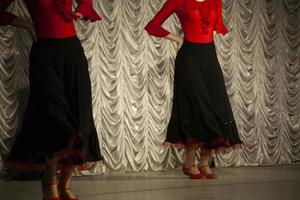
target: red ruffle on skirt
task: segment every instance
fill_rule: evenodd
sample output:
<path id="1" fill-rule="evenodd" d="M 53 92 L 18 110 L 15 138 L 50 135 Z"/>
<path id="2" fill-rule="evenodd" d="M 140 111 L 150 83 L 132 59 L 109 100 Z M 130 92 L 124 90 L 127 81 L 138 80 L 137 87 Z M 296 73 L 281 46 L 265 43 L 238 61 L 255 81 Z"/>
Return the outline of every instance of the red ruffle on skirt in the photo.
<path id="1" fill-rule="evenodd" d="M 81 141 L 80 137 L 81 138 L 79 133 L 74 133 L 70 138 L 66 147 L 63 149 L 55 153 L 51 156 L 51 159 L 58 159 L 59 161 L 58 165 L 57 170 L 59 170 L 72 166 L 76 166 L 77 170 L 86 170 L 91 168 L 94 164 L 98 162 L 102 162 L 103 161 L 99 161 L 91 162 L 81 163 L 83 159 L 85 154 L 84 149 L 76 149 L 76 147 Z M 42 157 L 47 157 L 47 153 L 45 152 L 40 152 L 40 153 L 30 159 L 31 160 L 25 161 L 8 161 L 4 164 L 6 169 L 19 170 L 33 171 L 37 170 L 41 170 L 45 169 L 46 165 L 46 163 L 45 162 L 41 163 L 36 163 L 37 159 L 38 160 Z"/>

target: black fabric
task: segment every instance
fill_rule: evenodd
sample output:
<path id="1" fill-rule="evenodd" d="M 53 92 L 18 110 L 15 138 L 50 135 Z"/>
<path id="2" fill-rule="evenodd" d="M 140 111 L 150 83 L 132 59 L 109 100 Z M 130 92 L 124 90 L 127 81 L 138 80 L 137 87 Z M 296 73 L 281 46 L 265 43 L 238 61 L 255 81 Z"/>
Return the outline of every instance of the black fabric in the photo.
<path id="1" fill-rule="evenodd" d="M 203 44 L 193 43 L 185 41 L 178 53 L 175 63 L 174 86 L 174 92 L 172 113 L 167 132 L 166 142 L 171 143 L 187 144 L 190 141 L 203 143 L 208 149 L 212 149 L 229 146 L 242 143 L 239 137 L 225 85 L 223 74 L 218 61 L 215 48 L 214 43 Z"/>
<path id="2" fill-rule="evenodd" d="M 29 100 L 21 129 L 19 134 L 7 160 L 10 163 L 19 163 L 21 168 L 27 164 L 40 164 L 44 163 L 46 159 L 55 156 L 57 152 L 65 151 L 68 146 L 79 152 L 82 151 L 83 155 L 72 155 L 72 164 L 81 164 L 88 162 L 101 160 L 100 148 L 92 114 L 91 85 L 88 70 L 88 64 L 82 47 L 77 37 L 60 39 L 43 39 L 39 40 L 33 44 L 30 55 L 30 72 L 29 76 L 30 82 L 30 91 Z M 64 159 L 68 160 L 68 156 Z"/>

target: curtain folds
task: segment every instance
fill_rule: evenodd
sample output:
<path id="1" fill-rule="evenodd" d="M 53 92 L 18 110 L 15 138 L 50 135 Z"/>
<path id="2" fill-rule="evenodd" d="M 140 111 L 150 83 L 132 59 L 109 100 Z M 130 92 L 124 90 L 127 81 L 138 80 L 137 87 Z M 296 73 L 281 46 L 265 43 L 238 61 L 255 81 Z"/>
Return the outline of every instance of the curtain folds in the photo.
<path id="1" fill-rule="evenodd" d="M 172 104 L 174 61 L 177 50 L 176 43 L 148 36 L 143 28 L 166 0 L 94 0 L 94 7 L 103 17 L 102 21 L 91 24 L 87 22 L 78 22 L 76 26 L 89 62 L 93 96 L 94 116 L 103 155 L 110 170 L 123 171 L 158 170 L 179 166 L 184 154 L 184 151 L 163 146 Z M 225 36 L 216 36 L 217 53 L 224 73 L 226 84 L 241 137 L 245 144 L 244 150 L 234 150 L 215 156 L 216 166 L 248 166 L 299 163 L 300 157 L 300 0 L 223 0 L 223 11 L 224 21 L 228 26 L 230 33 Z M 32 41 L 26 31 L 9 26 L 0 27 L 0 155 L 0 170 L 12 144 L 23 116 L 28 94 L 28 55 Z M 8 8 L 23 18 L 30 18 L 22 0 L 17 0 Z M 179 20 L 174 15 L 163 24 L 168 30 L 181 35 Z M 99 166 L 95 166 L 91 171 L 82 173 L 99 174 Z"/>

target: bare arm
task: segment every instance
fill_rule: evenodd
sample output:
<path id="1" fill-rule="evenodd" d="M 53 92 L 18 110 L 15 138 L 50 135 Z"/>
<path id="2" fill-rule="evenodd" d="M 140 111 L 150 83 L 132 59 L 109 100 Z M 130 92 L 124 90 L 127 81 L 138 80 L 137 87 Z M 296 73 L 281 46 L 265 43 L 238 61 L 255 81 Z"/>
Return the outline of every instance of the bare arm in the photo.
<path id="1" fill-rule="evenodd" d="M 179 37 L 179 36 L 172 33 L 169 33 L 165 38 L 172 41 L 176 42 L 179 48 L 181 47 L 183 43 L 183 39 Z"/>

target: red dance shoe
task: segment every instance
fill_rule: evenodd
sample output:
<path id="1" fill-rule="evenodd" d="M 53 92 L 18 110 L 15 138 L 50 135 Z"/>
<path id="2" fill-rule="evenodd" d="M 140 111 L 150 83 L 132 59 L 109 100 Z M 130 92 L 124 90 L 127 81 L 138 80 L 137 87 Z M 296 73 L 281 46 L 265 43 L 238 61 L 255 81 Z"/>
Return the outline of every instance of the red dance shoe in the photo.
<path id="1" fill-rule="evenodd" d="M 53 198 L 49 198 L 43 197 L 43 200 L 61 200 L 61 198 L 59 197 Z"/>
<path id="2" fill-rule="evenodd" d="M 69 198 L 62 195 L 61 194 L 60 200 L 79 200 L 79 198 L 75 197 L 77 198 Z M 68 190 L 72 190 L 69 188 L 62 188 L 64 189 L 59 189 L 64 191 Z"/>
<path id="3" fill-rule="evenodd" d="M 201 173 L 205 174 L 207 179 L 217 179 L 217 175 L 213 173 L 207 173 L 203 170 L 206 168 L 210 168 L 209 167 L 208 165 L 200 166 L 198 164 L 198 168 Z"/>
<path id="4" fill-rule="evenodd" d="M 189 172 L 192 167 L 196 167 L 197 166 L 193 165 L 189 167 L 184 167 L 184 166 L 183 164 L 182 170 L 184 174 L 188 176 L 192 179 L 206 179 L 206 175 L 200 172 L 201 173 L 193 174 Z"/>

